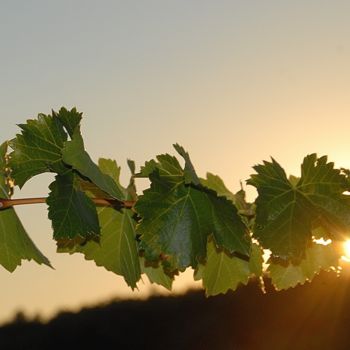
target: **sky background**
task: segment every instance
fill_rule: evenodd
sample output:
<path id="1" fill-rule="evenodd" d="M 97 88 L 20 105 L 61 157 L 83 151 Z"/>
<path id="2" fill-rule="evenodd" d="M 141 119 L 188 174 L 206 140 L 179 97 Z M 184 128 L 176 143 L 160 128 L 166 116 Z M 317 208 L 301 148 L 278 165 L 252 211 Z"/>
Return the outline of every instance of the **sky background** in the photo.
<path id="1" fill-rule="evenodd" d="M 0 141 L 12 138 L 18 130 L 16 124 L 62 106 L 69 108 L 75 106 L 84 113 L 82 129 L 87 150 L 96 161 L 99 156 L 115 158 L 122 167 L 124 184 L 128 176 L 126 158 L 132 158 L 139 166 L 159 153 L 174 152 L 171 144 L 178 142 L 188 150 L 199 174 L 203 177 L 207 171 L 220 175 L 232 191 L 239 190 L 239 180 L 246 180 L 253 171 L 252 166 L 273 155 L 289 172 L 298 175 L 302 158 L 309 153 L 327 154 L 337 165 L 350 168 L 350 97 L 350 1 L 315 1 L 224 0 L 94 1 L 83 0 L 67 1 L 2 1 L 0 5 Z M 31 315 L 38 313 L 48 316 L 62 308 L 70 309 L 116 297 L 143 297 L 155 291 L 146 283 L 140 285 L 140 292 L 131 292 L 121 278 L 88 262 L 80 255 L 56 254 L 45 205 L 18 208 L 18 212 L 30 236 L 51 261 L 56 270 L 26 262 L 12 274 L 0 267 L 0 324 L 20 309 Z M 15 197 L 44 196 L 53 176 L 43 175 L 30 181 Z M 181 292 L 189 283 L 190 273 L 176 283 L 176 290 Z M 255 197 L 254 191 L 248 190 L 250 200 Z"/>

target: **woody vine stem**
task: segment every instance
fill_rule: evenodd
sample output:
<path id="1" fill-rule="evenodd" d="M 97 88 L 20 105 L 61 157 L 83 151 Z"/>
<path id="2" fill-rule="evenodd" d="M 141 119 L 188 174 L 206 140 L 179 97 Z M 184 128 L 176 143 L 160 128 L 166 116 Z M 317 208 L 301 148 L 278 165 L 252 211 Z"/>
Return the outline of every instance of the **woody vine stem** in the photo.
<path id="1" fill-rule="evenodd" d="M 39 204 L 46 203 L 47 197 L 38 197 L 36 198 L 28 198 L 10 199 L 0 198 L 0 209 L 4 209 L 9 208 L 15 206 L 22 205 Z M 120 208 L 132 209 L 136 202 L 134 201 L 122 201 L 114 199 L 98 198 L 90 198 L 94 203 L 99 206 L 109 206 L 113 207 Z"/>

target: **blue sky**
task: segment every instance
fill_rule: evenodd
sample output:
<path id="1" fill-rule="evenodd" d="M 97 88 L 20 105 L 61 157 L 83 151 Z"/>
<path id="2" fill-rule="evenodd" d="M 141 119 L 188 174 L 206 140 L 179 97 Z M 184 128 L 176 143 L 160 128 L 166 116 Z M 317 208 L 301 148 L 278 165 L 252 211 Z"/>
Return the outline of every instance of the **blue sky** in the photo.
<path id="1" fill-rule="evenodd" d="M 350 78 L 350 3 L 346 1 L 193 1 L 3 1 L 0 13 L 0 68 L 1 140 L 11 139 L 18 130 L 16 124 L 61 106 L 76 107 L 84 113 L 83 128 L 86 146 L 93 158 L 101 156 L 114 158 L 126 169 L 125 158 L 135 159 L 138 165 L 160 153 L 173 152 L 171 144 L 179 142 L 189 151 L 200 175 L 208 171 L 219 174 L 233 191 L 239 189 L 239 180 L 245 180 L 252 171 L 251 166 L 272 155 L 289 171 L 297 175 L 302 157 L 308 153 L 328 154 L 338 165 L 350 168 L 349 112 Z M 117 295 L 134 297 L 150 293 L 148 285 L 141 287 L 141 292 L 129 292 L 123 280 L 76 256 L 56 255 L 45 205 L 18 210 L 30 235 L 53 262 L 54 271 L 25 262 L 13 275 L 1 268 L 0 321 L 7 318 L 17 309 L 48 314 L 60 307 L 74 307 Z M 21 192 L 17 191 L 16 197 L 45 195 L 52 177 L 45 175 L 32 180 Z M 250 198 L 254 198 L 254 191 L 249 191 Z"/>

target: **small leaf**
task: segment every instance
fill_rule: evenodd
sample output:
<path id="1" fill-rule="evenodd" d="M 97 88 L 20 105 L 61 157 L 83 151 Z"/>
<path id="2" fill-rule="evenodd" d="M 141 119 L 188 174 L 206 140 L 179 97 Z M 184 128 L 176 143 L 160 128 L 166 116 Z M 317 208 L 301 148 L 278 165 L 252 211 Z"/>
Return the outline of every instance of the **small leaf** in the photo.
<path id="1" fill-rule="evenodd" d="M 175 156 L 172 156 L 168 154 L 164 154 L 156 156 L 157 161 L 153 160 L 146 162 L 144 166 L 141 169 L 140 173 L 135 175 L 136 178 L 142 178 L 149 177 L 157 171 L 161 177 L 169 182 L 174 183 L 179 183 L 184 182 L 184 172 Z"/>
<path id="2" fill-rule="evenodd" d="M 70 111 L 68 110 L 64 107 L 62 107 L 59 111 L 58 113 L 52 111 L 52 115 L 58 118 L 61 122 L 67 131 L 70 137 L 72 138 L 75 130 L 80 128 L 80 124 L 82 117 L 82 113 L 77 112 L 76 108 L 71 109 Z"/>
<path id="3" fill-rule="evenodd" d="M 173 281 L 174 279 L 165 273 L 163 268 L 162 267 L 162 266 L 155 267 L 150 265 L 146 265 L 144 258 L 141 258 L 141 261 L 142 273 L 146 275 L 151 283 L 154 283 L 162 286 L 170 291 L 172 288 Z"/>
<path id="4" fill-rule="evenodd" d="M 204 186 L 217 192 L 219 196 L 223 196 L 235 203 L 235 195 L 229 190 L 227 188 L 222 179 L 218 176 L 208 172 L 206 175 L 206 179 L 201 179 L 201 184 Z"/>
<path id="5" fill-rule="evenodd" d="M 131 174 L 130 180 L 128 186 L 126 190 L 127 191 L 127 195 L 126 199 L 131 201 L 135 201 L 136 202 L 138 198 L 135 181 L 135 168 L 136 170 L 135 162 L 132 160 L 128 159 L 127 161 Z"/>
<path id="6" fill-rule="evenodd" d="M 193 278 L 194 276 L 194 281 L 199 281 L 203 279 L 203 275 L 205 267 L 204 265 L 200 264 L 199 263 L 197 267 L 194 271 Z"/>
<path id="7" fill-rule="evenodd" d="M 121 195 L 120 199 L 124 198 L 125 199 L 127 195 L 127 191 L 120 184 L 120 175 L 121 167 L 117 165 L 116 161 L 114 160 L 103 158 L 99 158 L 98 165 L 99 168 L 102 173 L 110 177 L 114 180 L 114 184 L 113 187 L 118 189 L 119 195 Z"/>
<path id="8" fill-rule="evenodd" d="M 119 199 L 123 198 L 123 194 L 119 187 L 117 186 L 115 181 L 108 175 L 103 173 L 97 165 L 93 162 L 88 154 L 85 150 L 83 140 L 79 130 L 75 130 L 74 134 L 71 141 L 67 141 L 64 146 L 62 153 L 64 162 L 82 175 L 88 178 L 92 182 L 96 185 L 102 190 L 114 198 Z"/>
<path id="9" fill-rule="evenodd" d="M 246 195 L 244 190 L 242 189 L 235 194 L 228 190 L 223 181 L 219 176 L 211 174 L 212 173 L 207 173 L 207 179 L 201 179 L 202 186 L 215 191 L 219 196 L 223 196 L 229 200 L 235 205 L 245 224 L 249 228 L 253 225 L 252 220 L 255 216 L 255 209 L 254 204 L 246 202 Z"/>
<path id="10" fill-rule="evenodd" d="M 185 162 L 184 172 L 185 184 L 191 184 L 198 185 L 200 184 L 200 180 L 197 175 L 195 171 L 194 167 L 190 159 L 189 153 L 185 151 L 183 147 L 178 144 L 173 145 L 176 151 L 184 158 Z"/>

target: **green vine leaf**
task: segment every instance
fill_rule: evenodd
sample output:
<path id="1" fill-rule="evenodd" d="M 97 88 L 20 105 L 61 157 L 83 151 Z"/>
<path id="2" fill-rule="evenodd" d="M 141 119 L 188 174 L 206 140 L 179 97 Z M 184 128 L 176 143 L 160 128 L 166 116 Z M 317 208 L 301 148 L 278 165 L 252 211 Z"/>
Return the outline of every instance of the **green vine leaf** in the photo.
<path id="1" fill-rule="evenodd" d="M 40 264 L 44 264 L 51 267 L 49 260 L 43 255 L 30 238 L 25 230 L 14 209 L 12 208 L 8 208 L 0 211 L 0 264 L 8 271 L 13 272 L 17 266 L 20 266 L 22 260 L 33 260 Z M 7 175 L 5 170 L 6 166 L 5 157 L 7 150 L 7 143 L 5 142 L 0 147 L 0 192 L 2 198 L 9 198 L 8 194 L 9 190 L 6 181 L 6 177 Z"/>
<path id="2" fill-rule="evenodd" d="M 238 252 L 249 256 L 250 246 L 247 229 L 240 218 L 234 205 L 224 197 L 218 197 L 215 191 L 212 191 L 201 186 L 186 185 L 185 175 L 176 158 L 168 155 L 157 156 L 158 162 L 153 162 L 153 172 L 148 175 L 151 181 L 151 188 L 145 191 L 136 204 L 135 208 L 142 219 L 136 231 L 141 235 L 141 240 L 147 248 L 145 254 L 146 260 L 152 260 L 156 256 L 161 257 L 169 264 L 169 273 L 176 270 L 182 271 L 189 266 L 196 267 L 199 262 L 205 260 L 207 239 L 209 235 L 213 234 L 216 244 L 226 249 L 230 252 Z"/>
<path id="3" fill-rule="evenodd" d="M 198 185 L 200 184 L 200 180 L 197 175 L 195 171 L 194 167 L 190 159 L 190 157 L 188 153 L 183 147 L 178 144 L 174 144 L 173 146 L 178 153 L 185 161 L 185 165 L 184 169 L 183 174 L 185 180 L 185 184 L 191 184 Z"/>
<path id="4" fill-rule="evenodd" d="M 10 142 L 10 147 L 14 150 L 10 155 L 9 165 L 12 170 L 11 175 L 15 182 L 20 188 L 31 178 L 36 175 L 46 172 L 64 173 L 67 169 L 62 160 L 62 155 L 61 151 L 66 140 L 67 136 L 58 117 L 48 115 L 40 114 L 36 120 L 28 120 L 26 124 L 20 124 L 19 126 L 22 130 L 21 134 L 17 134 L 15 139 Z"/>
<path id="5" fill-rule="evenodd" d="M 79 189 L 79 185 L 77 177 L 72 171 L 64 175 L 57 175 L 49 187 L 50 191 L 47 201 L 48 207 L 48 214 L 49 218 L 52 222 L 54 233 L 54 239 L 58 242 L 58 246 L 62 245 L 86 242 L 88 239 L 98 239 L 100 234 L 100 229 L 95 205 L 87 195 Z"/>
<path id="6" fill-rule="evenodd" d="M 37 119 L 27 120 L 27 124 L 20 124 L 21 134 L 17 134 L 15 138 L 8 143 L 13 150 L 9 156 L 9 166 L 11 169 L 11 177 L 15 180 L 15 184 L 22 188 L 27 181 L 34 176 L 46 172 L 52 172 L 63 175 L 70 169 L 62 162 L 62 150 L 68 137 L 67 132 L 72 137 L 72 131 L 80 128 L 80 122 L 83 114 L 77 112 L 75 108 L 70 111 L 62 107 L 58 113 L 54 112 L 50 115 L 39 114 Z"/>
<path id="7" fill-rule="evenodd" d="M 98 208 L 98 215 L 101 228 L 100 242 L 90 241 L 85 244 L 76 246 L 72 252 L 78 252 L 84 254 L 86 260 L 93 260 L 97 266 L 102 266 L 107 270 L 123 276 L 128 285 L 133 289 L 136 288 L 136 283 L 140 280 L 141 272 L 136 242 L 135 223 L 132 217 L 133 213 L 129 210 L 124 210 L 120 212 L 112 208 Z"/>
<path id="8" fill-rule="evenodd" d="M 94 260 L 97 266 L 102 266 L 107 270 L 123 276 L 128 285 L 133 289 L 137 287 L 136 284 L 139 280 L 141 276 L 141 270 L 138 253 L 135 228 L 136 224 L 133 218 L 134 213 L 130 210 L 126 209 L 119 211 L 110 207 L 103 207 L 97 209 L 99 223 L 101 228 L 100 238 L 98 242 L 92 240 L 85 243 L 76 245 L 72 248 L 57 250 L 60 252 L 67 252 L 71 253 L 78 252 L 84 254 L 86 260 Z M 100 171 L 110 176 L 124 195 L 125 199 L 128 195 L 127 190 L 120 185 L 119 180 L 120 168 L 115 161 L 101 158 L 99 161 Z M 94 194 L 95 187 L 88 188 L 88 194 Z"/>
<path id="9" fill-rule="evenodd" d="M 135 203 L 138 199 L 137 191 L 136 187 L 135 178 L 135 172 L 136 166 L 134 161 L 129 159 L 127 161 L 128 166 L 132 176 L 131 177 L 127 188 L 126 189 L 126 199 L 131 201 L 135 201 Z"/>
<path id="10" fill-rule="evenodd" d="M 83 139 L 80 133 L 80 130 L 76 129 L 73 135 L 72 140 L 66 142 L 62 151 L 63 159 L 64 163 L 70 166 L 80 174 L 87 178 L 102 190 L 113 198 L 118 199 L 123 198 L 123 192 L 113 179 L 108 175 L 102 172 L 98 166 L 91 159 L 87 152 L 85 151 Z"/>
<path id="11" fill-rule="evenodd" d="M 256 201 L 256 218 L 254 228 L 254 235 L 265 248 L 271 250 L 273 254 L 284 258 L 294 258 L 299 259 L 304 256 L 307 245 L 311 243 L 313 226 L 316 221 L 318 225 L 324 225 L 331 235 L 335 236 L 341 232 L 344 234 L 349 229 L 350 207 L 349 197 L 343 194 L 347 189 L 346 178 L 338 169 L 334 169 L 334 163 L 327 163 L 327 157 L 317 158 L 316 153 L 305 157 L 301 168 L 302 172 L 301 177 L 296 184 L 295 178 L 291 183 L 281 167 L 275 160 L 254 167 L 257 173 L 248 180 L 248 184 L 255 186 L 259 195 Z"/>
<path id="12" fill-rule="evenodd" d="M 303 284 L 307 281 L 311 281 L 314 277 L 317 274 L 322 270 L 328 271 L 332 270 L 336 270 L 340 256 L 339 252 L 335 248 L 333 244 L 325 245 L 313 243 L 312 246 L 306 249 L 305 258 L 297 266 L 289 262 L 286 266 L 276 263 L 271 263 L 268 268 L 268 272 L 277 291 L 290 288 L 299 284 Z"/>
<path id="13" fill-rule="evenodd" d="M 220 177 L 209 172 L 206 175 L 206 179 L 200 179 L 201 184 L 204 186 L 217 192 L 219 196 L 221 196 L 225 197 L 229 200 L 231 200 L 234 204 L 236 200 L 236 199 L 234 194 L 227 188 L 223 181 Z"/>
<path id="14" fill-rule="evenodd" d="M 246 285 L 252 276 L 260 277 L 262 275 L 263 257 L 262 249 L 257 244 L 252 244 L 252 248 L 249 261 L 246 261 L 237 257 L 228 255 L 226 252 L 217 250 L 213 241 L 208 241 L 208 256 L 206 264 L 201 266 L 196 279 L 201 277 L 203 281 L 203 286 L 205 289 L 207 296 L 213 296 L 221 293 L 225 293 L 229 290 L 236 290 L 240 284 Z"/>
<path id="15" fill-rule="evenodd" d="M 172 285 L 174 280 L 173 277 L 172 277 L 165 273 L 165 272 L 162 266 L 155 266 L 147 264 L 147 263 L 144 258 L 140 258 L 141 262 L 142 274 L 145 274 L 149 280 L 152 284 L 154 283 L 162 286 L 170 291 L 172 289 Z"/>
<path id="16" fill-rule="evenodd" d="M 51 265 L 49 261 L 35 245 L 27 233 L 13 208 L 9 208 L 0 212 L 0 263 L 7 271 L 13 272 L 17 266 L 20 266 L 22 260 L 33 260 L 40 264 L 44 264 L 51 267 Z"/>
<path id="17" fill-rule="evenodd" d="M 144 166 L 141 167 L 141 171 L 135 175 L 135 178 L 149 178 L 152 173 L 158 172 L 161 177 L 166 180 L 170 183 L 180 183 L 184 182 L 184 172 L 179 162 L 175 157 L 168 154 L 163 154 L 156 157 L 157 161 L 155 160 L 147 161 Z"/>
<path id="18" fill-rule="evenodd" d="M 77 112 L 76 108 L 71 109 L 70 111 L 63 107 L 62 107 L 57 114 L 55 111 L 52 111 L 52 116 L 58 118 L 68 133 L 70 137 L 71 138 L 72 138 L 75 130 L 80 130 L 80 125 L 82 118 L 82 113 Z"/>
<path id="19" fill-rule="evenodd" d="M 246 192 L 242 189 L 238 191 L 238 192 L 234 194 L 227 188 L 222 179 L 218 176 L 211 173 L 207 173 L 206 179 L 200 179 L 202 185 L 210 189 L 215 191 L 218 195 L 226 198 L 232 202 L 238 210 L 238 212 L 241 216 L 243 221 L 247 227 L 251 228 L 252 224 L 253 226 L 252 220 L 255 216 L 255 208 L 254 204 L 246 202 Z"/>
<path id="20" fill-rule="evenodd" d="M 325 156 L 318 158 L 315 153 L 305 157 L 301 169 L 302 176 L 298 184 L 298 189 L 307 194 L 307 198 L 319 209 L 320 214 L 318 220 L 324 228 L 330 231 L 330 238 L 343 240 L 350 236 L 350 197 L 343 192 L 350 190 L 347 177 L 338 169 L 334 169 L 334 162 L 327 162 L 327 157 Z"/>

